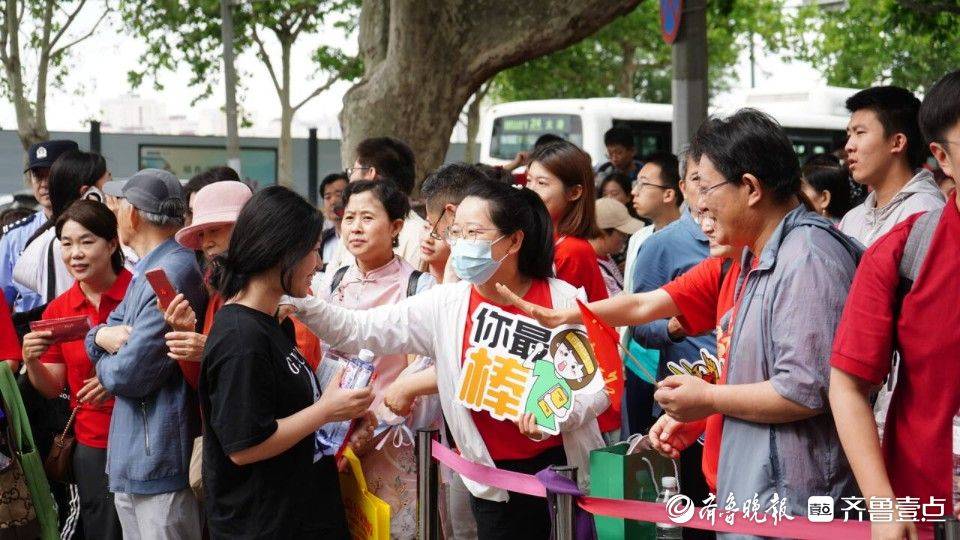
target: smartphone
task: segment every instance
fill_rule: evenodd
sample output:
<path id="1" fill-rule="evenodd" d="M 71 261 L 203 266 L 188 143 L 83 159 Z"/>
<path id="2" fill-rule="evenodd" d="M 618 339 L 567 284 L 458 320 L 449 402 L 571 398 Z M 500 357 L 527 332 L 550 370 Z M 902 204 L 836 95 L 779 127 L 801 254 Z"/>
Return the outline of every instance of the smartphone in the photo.
<path id="1" fill-rule="evenodd" d="M 158 303 L 161 309 L 166 309 L 173 300 L 177 293 L 168 279 L 162 268 L 157 268 L 144 273 L 147 279 L 154 291 L 158 299 Z"/>

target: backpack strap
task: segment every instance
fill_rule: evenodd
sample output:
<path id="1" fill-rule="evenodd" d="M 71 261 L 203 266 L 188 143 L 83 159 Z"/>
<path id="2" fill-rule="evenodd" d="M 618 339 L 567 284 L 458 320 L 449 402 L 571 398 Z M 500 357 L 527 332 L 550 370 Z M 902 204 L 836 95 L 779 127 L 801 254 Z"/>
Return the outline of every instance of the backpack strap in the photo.
<path id="1" fill-rule="evenodd" d="M 409 277 L 408 284 L 406 292 L 406 296 L 409 297 L 416 295 L 419 287 L 419 281 L 424 272 L 418 270 L 414 270 Z"/>
<path id="2" fill-rule="evenodd" d="M 900 287 L 899 304 L 903 299 L 910 290 L 919 273 L 932 240 L 933 235 L 941 218 L 943 207 L 925 212 L 914 223 L 909 233 L 899 267 Z"/>
<path id="3" fill-rule="evenodd" d="M 349 268 L 349 266 L 343 266 L 336 271 L 333 276 L 330 287 L 330 292 L 332 293 L 336 291 L 343 279 L 345 275 Z"/>
<path id="4" fill-rule="evenodd" d="M 721 287 L 726 277 L 731 269 L 734 262 L 732 258 L 726 258 L 722 260 L 720 278 L 719 282 Z"/>

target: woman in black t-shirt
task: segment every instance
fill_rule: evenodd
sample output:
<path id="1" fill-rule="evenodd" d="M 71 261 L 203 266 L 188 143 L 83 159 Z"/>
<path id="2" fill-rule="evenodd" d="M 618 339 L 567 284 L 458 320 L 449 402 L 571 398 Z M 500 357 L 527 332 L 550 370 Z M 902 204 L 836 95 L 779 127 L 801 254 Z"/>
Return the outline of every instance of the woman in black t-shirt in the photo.
<path id="1" fill-rule="evenodd" d="M 323 424 L 362 416 L 372 401 L 371 389 L 349 390 L 339 388 L 339 373 L 321 395 L 315 376 L 275 317 L 282 294 L 305 297 L 319 260 L 317 249 L 322 223 L 316 209 L 292 191 L 282 187 L 269 187 L 255 194 L 240 213 L 226 254 L 215 259 L 214 277 L 222 296 L 229 299 L 216 316 L 206 344 L 199 387 L 204 423 L 203 478 L 207 495 L 206 509 L 212 538 L 348 538 L 335 463 L 321 454 L 315 442 L 315 433 Z"/>

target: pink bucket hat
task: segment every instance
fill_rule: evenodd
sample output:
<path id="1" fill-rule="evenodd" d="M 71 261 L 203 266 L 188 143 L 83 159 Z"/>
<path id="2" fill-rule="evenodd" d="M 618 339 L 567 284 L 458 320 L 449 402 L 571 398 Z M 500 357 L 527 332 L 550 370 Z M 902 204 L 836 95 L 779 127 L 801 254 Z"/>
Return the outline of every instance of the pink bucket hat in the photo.
<path id="1" fill-rule="evenodd" d="M 175 236 L 177 242 L 189 249 L 200 250 L 200 233 L 205 230 L 218 225 L 235 223 L 244 204 L 252 197 L 252 191 L 246 184 L 236 181 L 221 181 L 205 186 L 196 193 L 192 202 L 193 210 L 193 220 L 191 225 L 178 231 Z"/>

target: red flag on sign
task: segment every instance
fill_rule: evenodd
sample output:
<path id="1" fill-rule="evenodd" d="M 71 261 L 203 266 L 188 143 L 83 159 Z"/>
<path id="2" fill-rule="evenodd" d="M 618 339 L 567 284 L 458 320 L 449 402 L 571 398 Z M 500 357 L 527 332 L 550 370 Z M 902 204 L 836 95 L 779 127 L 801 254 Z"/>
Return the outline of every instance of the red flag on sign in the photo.
<path id="1" fill-rule="evenodd" d="M 618 351 L 619 335 L 614 328 L 603 321 L 591 311 L 581 302 L 577 300 L 589 341 L 592 347 L 605 382 L 605 390 L 610 400 L 610 407 L 598 417 L 601 432 L 606 432 L 618 429 L 621 424 L 621 406 L 624 387 L 623 364 Z"/>

